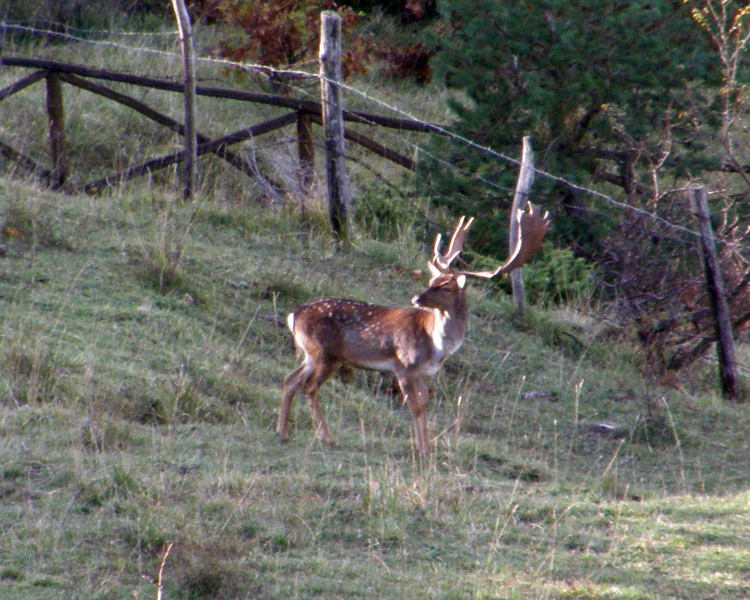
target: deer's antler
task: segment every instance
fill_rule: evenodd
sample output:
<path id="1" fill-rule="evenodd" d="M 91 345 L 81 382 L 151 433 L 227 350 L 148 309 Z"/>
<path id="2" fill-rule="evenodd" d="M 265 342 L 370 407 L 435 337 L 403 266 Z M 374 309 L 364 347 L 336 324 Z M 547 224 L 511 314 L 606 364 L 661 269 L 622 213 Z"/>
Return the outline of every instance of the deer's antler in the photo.
<path id="1" fill-rule="evenodd" d="M 491 271 L 459 271 L 455 273 L 471 278 L 490 279 L 500 274 L 506 274 L 520 267 L 538 252 L 541 246 L 543 238 L 550 226 L 547 212 L 540 216 L 538 209 L 528 202 L 526 211 L 519 209 L 516 216 L 519 226 L 518 240 L 514 249 L 506 263 Z M 450 271 L 450 265 L 461 252 L 466 234 L 473 221 L 472 217 L 468 221 L 462 216 L 459 221 L 450 240 L 448 251 L 445 255 L 440 254 L 439 250 L 441 239 L 440 234 L 436 237 L 431 264 L 438 272 L 446 273 Z"/>
<path id="2" fill-rule="evenodd" d="M 431 262 L 440 272 L 448 272 L 450 265 L 461 252 L 464 240 L 467 232 L 474 220 L 473 216 L 466 221 L 466 217 L 462 216 L 459 220 L 453 233 L 450 240 L 447 254 L 443 255 L 440 252 L 440 246 L 442 237 L 440 233 L 436 237 L 433 249 L 433 257 Z"/>

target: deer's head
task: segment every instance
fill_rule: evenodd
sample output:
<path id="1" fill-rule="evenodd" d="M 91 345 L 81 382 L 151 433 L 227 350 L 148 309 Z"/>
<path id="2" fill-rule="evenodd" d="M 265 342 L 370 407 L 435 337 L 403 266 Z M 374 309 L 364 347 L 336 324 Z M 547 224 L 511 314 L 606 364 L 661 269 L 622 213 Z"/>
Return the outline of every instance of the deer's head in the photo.
<path id="1" fill-rule="evenodd" d="M 466 310 L 465 287 L 467 278 L 490 279 L 500 274 L 507 274 L 520 267 L 539 251 L 545 233 L 549 227 L 547 213 L 539 217 L 533 204 L 527 203 L 527 211 L 518 210 L 517 219 L 519 226 L 517 244 L 506 263 L 491 271 L 460 271 L 451 266 L 461 252 L 466 235 L 474 219 L 461 217 L 451 237 L 445 255 L 441 251 L 441 234 L 436 235 L 432 259 L 427 263 L 431 276 L 428 289 L 411 299 L 413 305 L 426 308 L 436 308 L 451 314 L 459 314 Z"/>

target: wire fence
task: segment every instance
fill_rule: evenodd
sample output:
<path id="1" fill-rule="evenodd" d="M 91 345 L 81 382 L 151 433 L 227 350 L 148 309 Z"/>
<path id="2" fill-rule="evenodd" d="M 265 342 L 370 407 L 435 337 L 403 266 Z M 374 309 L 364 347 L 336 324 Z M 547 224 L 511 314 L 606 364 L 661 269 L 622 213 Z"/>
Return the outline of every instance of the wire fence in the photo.
<path id="1" fill-rule="evenodd" d="M 110 38 L 122 38 L 163 39 L 176 48 L 180 47 L 177 32 L 141 32 L 75 29 L 60 24 L 60 30 L 13 22 L 0 23 L 0 42 L 10 31 L 25 34 L 114 49 L 130 54 L 141 53 L 158 56 L 182 63 L 182 56 L 179 51 L 117 42 Z M 679 233 L 694 238 L 700 238 L 700 232 L 674 222 L 654 212 L 619 201 L 609 195 L 594 189 L 577 184 L 565 177 L 534 167 L 535 174 L 540 177 L 577 193 L 601 200 L 613 207 L 651 220 Z M 197 62 L 204 65 L 306 80 L 321 79 L 319 74 L 297 69 L 274 68 L 264 65 L 207 56 L 198 56 Z M 467 177 L 471 177 L 490 187 L 507 193 L 508 189 L 476 173 L 471 173 L 431 152 L 423 145 L 415 143 L 397 131 L 389 130 L 387 134 L 415 153 L 428 158 L 441 166 Z M 440 125 L 434 125 L 436 131 L 448 139 L 513 167 L 520 167 L 520 161 Z M 391 114 L 416 121 L 420 120 L 404 108 L 375 97 L 371 94 L 352 85 L 341 84 L 350 95 L 359 97 L 365 102 Z M 750 246 L 715 238 L 715 242 L 737 250 L 750 251 Z M 310 90 L 288 83 L 301 97 L 318 98 Z M 688 186 L 679 191 L 688 192 Z"/>

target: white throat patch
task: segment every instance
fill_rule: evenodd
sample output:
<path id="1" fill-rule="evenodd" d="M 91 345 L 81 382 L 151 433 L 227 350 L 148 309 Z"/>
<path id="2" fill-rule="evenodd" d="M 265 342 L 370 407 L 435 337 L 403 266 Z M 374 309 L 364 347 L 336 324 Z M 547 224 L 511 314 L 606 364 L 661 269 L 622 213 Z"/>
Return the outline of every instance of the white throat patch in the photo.
<path id="1" fill-rule="evenodd" d="M 433 312 L 435 319 L 435 325 L 431 335 L 435 349 L 441 354 L 444 350 L 444 345 L 446 334 L 446 325 L 450 317 L 447 312 L 444 312 L 434 307 Z"/>

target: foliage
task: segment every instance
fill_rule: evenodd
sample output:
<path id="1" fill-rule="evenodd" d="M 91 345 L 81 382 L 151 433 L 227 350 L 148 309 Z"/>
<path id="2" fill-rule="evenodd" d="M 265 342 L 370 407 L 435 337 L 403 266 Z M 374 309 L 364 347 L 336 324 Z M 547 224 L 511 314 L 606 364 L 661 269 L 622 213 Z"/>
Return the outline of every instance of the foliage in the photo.
<path id="1" fill-rule="evenodd" d="M 366 10 L 373 11 L 376 6 L 362 6 L 358 3 L 336 3 L 331 0 L 277 0 L 272 2 L 233 0 L 209 0 L 192 9 L 199 18 L 222 24 L 218 54 L 233 61 L 242 62 L 250 61 L 265 66 L 280 68 L 291 67 L 297 68 L 309 66 L 317 60 L 319 49 L 319 15 L 322 10 L 335 10 L 342 18 L 342 33 L 345 39 L 343 47 L 342 68 L 344 78 L 365 73 L 377 59 L 383 65 L 382 72 L 390 77 L 415 79 L 419 83 L 427 83 L 431 77 L 430 61 L 432 54 L 421 41 L 411 41 L 410 36 L 395 35 L 391 36 L 375 35 L 360 26 Z M 425 1 L 413 1 L 403 7 L 403 14 L 414 20 L 421 20 L 434 13 L 434 5 Z M 295 78 L 293 73 L 274 72 L 271 77 L 281 81 Z M 239 37 L 233 32 L 237 28 L 244 34 Z"/>
<path id="2" fill-rule="evenodd" d="M 575 305 L 582 301 L 587 302 L 591 300 L 594 292 L 593 278 L 594 272 L 594 267 L 582 258 L 576 256 L 569 248 L 556 248 L 549 242 L 545 242 L 541 257 L 533 261 L 523 268 L 523 277 L 528 297 L 530 302 L 544 306 L 566 304 Z"/>
<path id="3" fill-rule="evenodd" d="M 750 232 L 737 226 L 746 210 L 738 198 L 750 188 L 742 156 L 745 146 L 731 130 L 739 127 L 745 110 L 742 79 L 747 66 L 747 10 L 742 2 L 603 2 L 592 8 L 588 3 L 559 1 L 525 2 L 446 0 L 440 4 L 445 34 L 429 37 L 438 54 L 432 62 L 439 77 L 454 94 L 449 105 L 457 117 L 456 131 L 495 152 L 469 150 L 448 140 L 436 140 L 432 151 L 441 161 L 424 160 L 420 169 L 426 189 L 453 212 L 471 210 L 499 228 L 505 226 L 515 175 L 496 153 L 515 158 L 523 135 L 532 136 L 538 167 L 580 185 L 605 190 L 620 201 L 617 205 L 586 197 L 577 188 L 537 177 L 533 194 L 554 212 L 555 231 L 551 237 L 597 266 L 609 298 L 618 303 L 622 320 L 635 319 L 643 333 L 640 339 L 658 356 L 659 369 L 684 367 L 703 355 L 711 343 L 710 316 L 700 290 L 701 266 L 690 237 L 680 233 L 694 225 L 683 188 L 696 175 L 730 192 L 713 202 L 720 240 L 747 243 Z M 747 294 L 747 251 L 722 249 L 738 331 L 747 324 L 750 306 Z M 481 250 L 497 252 L 490 237 L 478 231 Z M 735 173 L 732 180 L 719 181 L 716 172 Z"/>
<path id="4" fill-rule="evenodd" d="M 693 83 L 719 85 L 716 61 L 686 10 L 672 2 L 603 2 L 594 9 L 588 3 L 553 0 L 532 3 L 524 2 L 447 0 L 439 5 L 446 27 L 442 35 L 429 38 L 438 52 L 433 62 L 437 76 L 456 93 L 449 105 L 458 118 L 457 130 L 493 150 L 516 156 L 522 135 L 532 136 L 540 168 L 581 181 L 601 180 L 620 185 L 627 194 L 635 194 L 641 176 L 648 177 L 653 168 L 684 170 L 693 168 L 700 155 L 696 151 L 697 109 L 706 101 L 687 93 Z M 461 165 L 463 171 L 478 174 L 501 189 L 509 187 L 505 170 L 498 167 L 496 158 L 483 154 L 448 157 L 449 163 Z M 445 202 L 454 206 L 465 194 L 460 176 L 449 169 L 435 168 L 428 172 L 432 182 L 454 198 Z M 661 158 L 668 146 L 674 147 L 663 165 Z"/>
<path id="5" fill-rule="evenodd" d="M 373 50 L 376 56 L 384 60 L 389 74 L 395 78 L 412 78 L 419 84 L 424 84 L 430 82 L 432 78 L 432 69 L 430 63 L 433 53 L 421 41 L 408 45 L 378 44 Z"/>
<path id="6" fill-rule="evenodd" d="M 346 4 L 359 11 L 368 12 L 382 11 L 386 13 L 400 16 L 402 22 L 407 24 L 422 20 L 431 18 L 434 14 L 436 9 L 435 0 L 346 0 Z"/>
<path id="7" fill-rule="evenodd" d="M 87 30 L 111 28 L 115 22 L 137 22 L 141 28 L 150 20 L 146 17 L 153 16 L 161 19 L 172 15 L 171 3 L 158 0 L 25 0 L 21 2 L 12 1 L 0 3 L 0 19 L 37 26 L 45 30 L 62 33 L 72 30 L 78 35 L 84 35 Z M 51 40 L 56 39 L 52 35 Z"/>
<path id="8" fill-rule="evenodd" d="M 620 320 L 636 325 L 639 339 L 649 356 L 644 366 L 651 375 L 689 367 L 712 348 L 715 338 L 715 325 L 708 301 L 707 287 L 697 237 L 684 235 L 664 222 L 655 223 L 645 215 L 639 215 L 613 229 L 611 237 L 602 244 L 604 260 L 600 261 L 599 275 L 603 284 L 610 289 L 609 296 Z M 716 245 L 734 328 L 737 334 L 747 329 L 750 312 L 747 291 L 750 279 L 742 249 L 721 241 L 746 240 L 744 229 L 738 224 L 741 220 L 737 213 L 747 214 L 747 207 L 733 203 L 733 209 L 718 201 L 710 203 L 715 216 L 715 233 L 720 241 Z M 680 194 L 661 212 L 669 222 L 685 222 L 693 216 L 690 194 Z"/>
<path id="9" fill-rule="evenodd" d="M 221 56 L 237 62 L 251 61 L 273 67 L 290 67 L 317 57 L 319 42 L 319 16 L 322 10 L 336 10 L 342 19 L 342 34 L 347 35 L 357 24 L 359 17 L 351 8 L 345 6 L 339 7 L 331 0 L 278 0 L 270 3 L 257 0 L 247 2 L 240 0 L 222 0 L 214 5 L 213 11 L 223 22 L 240 28 L 245 34 L 241 40 L 235 41 L 227 39 L 221 42 L 219 52 Z M 364 39 L 359 36 L 347 36 L 347 45 L 343 48 L 342 65 L 345 77 L 354 73 L 362 73 L 366 67 L 367 59 Z"/>

